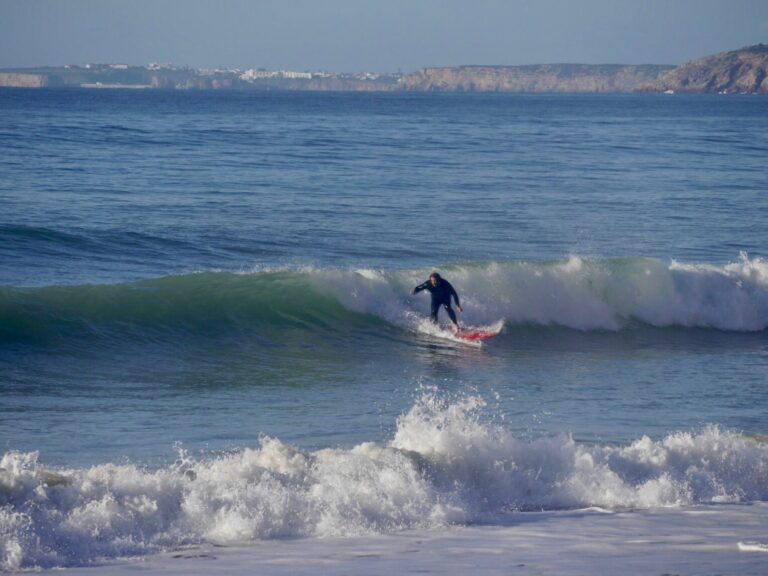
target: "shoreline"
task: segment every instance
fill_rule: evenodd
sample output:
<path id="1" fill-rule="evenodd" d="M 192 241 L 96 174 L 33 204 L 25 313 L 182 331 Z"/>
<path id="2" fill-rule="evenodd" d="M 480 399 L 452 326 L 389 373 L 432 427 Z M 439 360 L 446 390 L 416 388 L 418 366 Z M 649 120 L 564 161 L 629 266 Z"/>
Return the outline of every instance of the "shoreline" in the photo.
<path id="1" fill-rule="evenodd" d="M 765 573 L 768 563 L 765 535 L 768 531 L 768 502 L 614 512 L 597 509 L 512 514 L 508 526 L 457 526 L 445 529 L 409 531 L 385 535 L 287 540 L 263 540 L 238 546 L 198 545 L 121 562 L 65 569 L 68 576 L 120 576 L 140 572 L 164 575 L 204 575 L 216 571 L 234 575 L 259 573 L 268 576 L 324 574 L 337 575 L 354 573 L 387 576 L 393 573 L 476 574 L 538 574 L 581 575 L 610 573 L 618 567 L 626 574 L 666 573 L 712 575 L 724 573 L 757 576 Z M 50 569 L 39 572 L 45 575 L 60 574 L 62 569 Z"/>

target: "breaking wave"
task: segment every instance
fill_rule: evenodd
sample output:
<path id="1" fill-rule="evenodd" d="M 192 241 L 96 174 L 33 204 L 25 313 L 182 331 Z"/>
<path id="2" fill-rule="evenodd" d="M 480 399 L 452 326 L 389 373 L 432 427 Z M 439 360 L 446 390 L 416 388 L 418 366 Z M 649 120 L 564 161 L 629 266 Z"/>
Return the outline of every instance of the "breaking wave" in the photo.
<path id="1" fill-rule="evenodd" d="M 768 444 L 718 427 L 672 434 L 656 441 L 645 436 L 628 445 L 587 445 L 564 436 L 521 441 L 495 419 L 481 397 L 447 397 L 425 388 L 410 410 L 399 417 L 392 439 L 384 444 L 369 442 L 347 449 L 302 451 L 275 438 L 262 437 L 259 447 L 197 458 L 179 449 L 175 463 L 153 470 L 131 463 L 109 463 L 81 469 L 47 469 L 37 453 L 7 452 L 0 462 L 0 569 L 83 565 L 100 559 L 149 554 L 188 543 L 230 543 L 288 537 L 350 536 L 456 524 L 514 522 L 514 512 L 595 507 L 609 510 L 768 500 Z"/>
<path id="2" fill-rule="evenodd" d="M 256 331 L 297 327 L 315 331 L 346 325 L 386 322 L 399 328 L 415 328 L 423 320 L 427 307 L 424 296 L 409 298 L 409 290 L 428 276 L 429 269 L 388 271 L 374 270 L 305 269 L 297 270 L 261 270 L 248 273 L 213 272 L 168 277 L 116 285 L 55 286 L 32 288 L 0 287 L 0 341 L 47 341 L 65 338 L 116 336 L 140 338 L 163 337 L 169 333 L 212 335 L 234 329 Z M 462 318 L 466 324 L 485 325 L 504 319 L 508 325 L 560 326 L 580 330 L 620 330 L 634 322 L 657 327 L 690 327 L 737 331 L 764 331 L 768 325 L 768 262 L 742 254 L 739 261 L 724 265 L 693 264 L 644 258 L 591 260 L 574 256 L 563 262 L 498 262 L 455 265 L 441 269 L 460 293 L 466 311 Z"/>

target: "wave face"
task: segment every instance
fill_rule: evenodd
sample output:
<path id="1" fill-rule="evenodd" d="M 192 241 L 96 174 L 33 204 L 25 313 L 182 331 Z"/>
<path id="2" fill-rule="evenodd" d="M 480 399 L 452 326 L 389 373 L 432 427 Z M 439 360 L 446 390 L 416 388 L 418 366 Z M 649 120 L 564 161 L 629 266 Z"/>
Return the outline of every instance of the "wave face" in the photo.
<path id="1" fill-rule="evenodd" d="M 594 507 L 617 509 L 768 500 L 768 444 L 712 426 L 695 433 L 680 432 L 655 441 L 645 436 L 625 446 L 579 444 L 567 435 L 528 441 L 516 438 L 492 416 L 481 397 L 467 396 L 448 398 L 425 388 L 410 410 L 399 417 L 393 438 L 387 444 L 364 443 L 347 450 L 333 448 L 307 453 L 273 438 L 262 437 L 259 447 L 196 459 L 179 448 L 178 459 L 167 467 L 152 470 L 129 463 L 100 465 L 82 469 L 45 470 L 36 453 L 7 452 L 0 462 L 0 568 L 6 569 L 82 565 L 101 558 L 147 554 L 176 546 L 203 542 L 230 543 L 273 538 L 360 535 L 468 523 L 514 522 L 513 511 Z"/>
<path id="2" fill-rule="evenodd" d="M 312 286 L 313 272 L 280 271 L 245 274 L 223 273 L 207 273 L 173 276 L 127 284 L 67 286 L 55 286 L 40 288 L 0 288 L 0 339 L 8 341 L 26 341 L 45 342 L 63 339 L 118 337 L 150 340 L 180 335 L 214 336 L 234 330 L 285 327 L 321 328 L 334 323 L 352 321 L 350 314 L 331 296 L 322 294 Z"/>
<path id="3" fill-rule="evenodd" d="M 0 341 L 45 341 L 94 337 L 147 338 L 168 337 L 167 332 L 208 336 L 235 330 L 262 331 L 266 328 L 300 328 L 319 331 L 355 323 L 384 322 L 403 328 L 417 328 L 427 311 L 426 296 L 408 297 L 409 290 L 428 275 L 428 269 L 398 271 L 306 269 L 231 273 L 201 273 L 114 285 L 53 286 L 40 288 L 0 287 Z M 461 320 L 470 325 L 485 325 L 504 319 L 508 325 L 561 326 L 581 330 L 619 330 L 635 322 L 658 327 L 680 326 L 735 331 L 762 331 L 768 327 L 768 262 L 742 254 L 740 261 L 721 266 L 660 261 L 653 259 L 588 260 L 575 256 L 566 261 L 549 263 L 517 262 L 456 265 L 441 269 L 459 291 L 466 311 Z"/>

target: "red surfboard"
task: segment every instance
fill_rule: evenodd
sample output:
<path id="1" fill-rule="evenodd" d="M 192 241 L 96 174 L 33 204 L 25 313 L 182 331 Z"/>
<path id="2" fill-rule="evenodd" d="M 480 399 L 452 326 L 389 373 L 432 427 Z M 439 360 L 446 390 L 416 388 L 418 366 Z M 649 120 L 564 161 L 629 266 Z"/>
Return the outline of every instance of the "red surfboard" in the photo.
<path id="1" fill-rule="evenodd" d="M 491 326 L 485 327 L 471 327 L 460 331 L 454 335 L 457 338 L 470 341 L 483 341 L 494 337 L 498 335 L 503 327 L 503 320 Z"/>
<path id="2" fill-rule="evenodd" d="M 477 341 L 486 340 L 494 337 L 498 335 L 498 332 L 485 331 L 481 330 L 471 330 L 469 331 L 461 331 L 455 334 L 456 337 L 460 339 L 472 341 Z"/>

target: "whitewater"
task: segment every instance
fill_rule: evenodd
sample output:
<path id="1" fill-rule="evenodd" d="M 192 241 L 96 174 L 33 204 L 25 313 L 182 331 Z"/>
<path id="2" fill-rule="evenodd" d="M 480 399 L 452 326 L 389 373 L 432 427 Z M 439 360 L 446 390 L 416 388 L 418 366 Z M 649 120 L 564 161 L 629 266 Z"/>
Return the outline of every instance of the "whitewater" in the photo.
<path id="1" fill-rule="evenodd" d="M 250 541 L 292 538 L 358 536 L 462 525 L 516 525 L 519 512 L 598 509 L 605 513 L 636 509 L 762 502 L 768 499 L 768 443 L 711 426 L 697 433 L 675 433 L 655 442 L 646 436 L 628 445 L 585 445 L 565 436 L 522 441 L 484 414 L 486 402 L 480 397 L 446 398 L 435 390 L 424 390 L 413 407 L 398 418 L 395 436 L 387 443 L 364 442 L 347 450 L 329 449 L 307 452 L 268 436 L 260 439 L 259 446 L 199 459 L 179 447 L 176 460 L 165 468 L 150 470 L 130 463 L 106 464 L 80 469 L 47 469 L 37 453 L 8 452 L 0 462 L 2 492 L 0 530 L 4 540 L 3 569 L 80 565 L 105 558 L 124 557 L 206 543 L 226 546 Z"/>
<path id="2" fill-rule="evenodd" d="M 351 574 L 631 574 L 764 575 L 768 570 L 768 171 L 768 100 L 749 96 L 640 95 L 348 94 L 46 90 L 0 90 L 0 571 L 51 574 Z M 461 295 L 463 327 L 500 329 L 498 336 L 477 346 L 458 341 L 428 321 L 429 296 L 409 294 L 437 270 Z"/>

